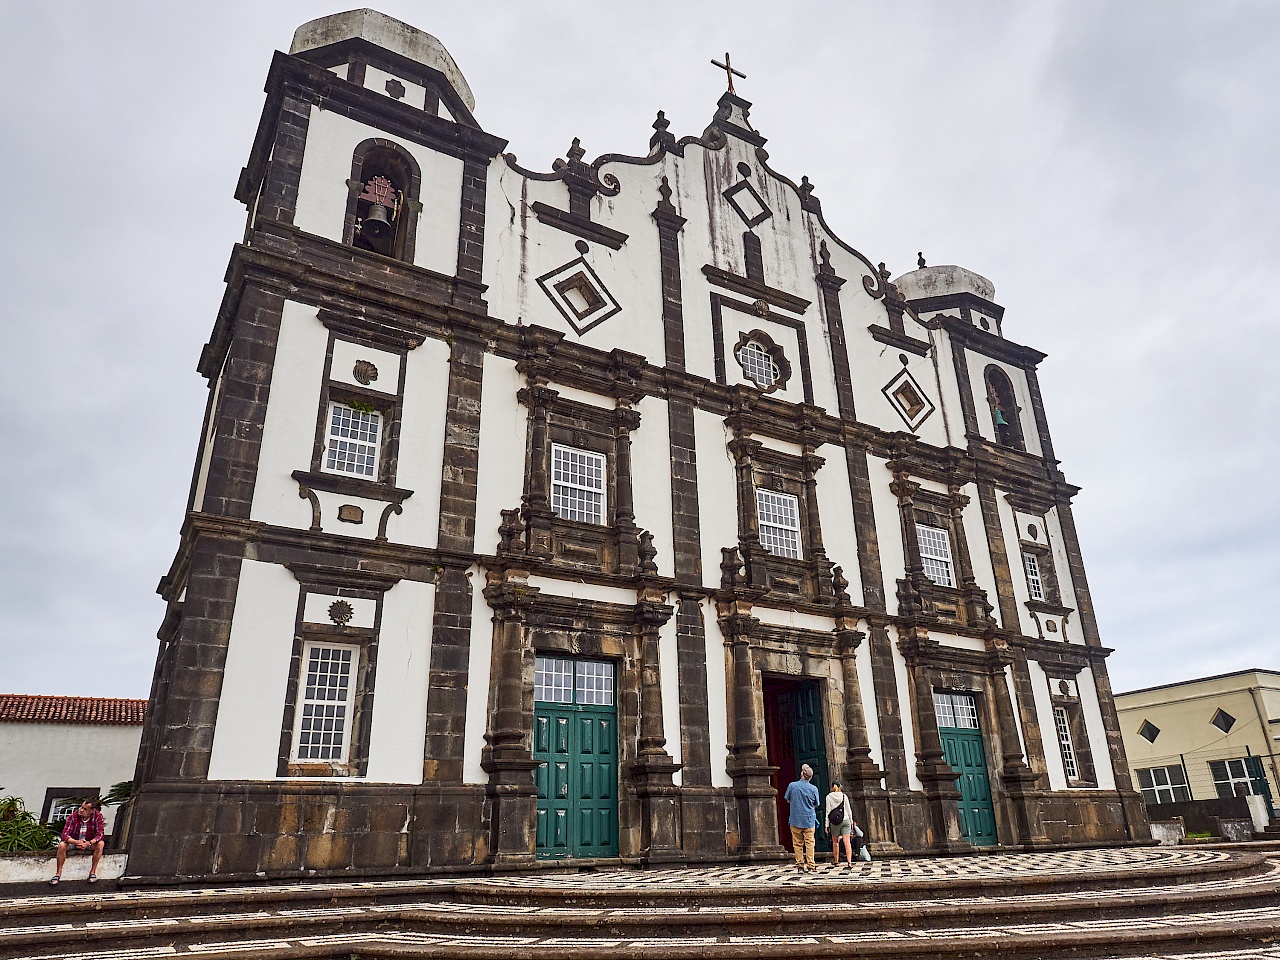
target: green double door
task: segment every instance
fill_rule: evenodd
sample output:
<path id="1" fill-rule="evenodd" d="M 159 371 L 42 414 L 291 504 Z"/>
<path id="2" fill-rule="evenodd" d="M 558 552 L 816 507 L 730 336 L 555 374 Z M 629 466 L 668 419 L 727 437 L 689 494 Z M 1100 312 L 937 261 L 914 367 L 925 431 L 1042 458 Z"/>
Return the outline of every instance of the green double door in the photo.
<path id="1" fill-rule="evenodd" d="M 547 859 L 617 856 L 617 817 L 618 749 L 612 663 L 538 657 L 535 678 L 534 759 L 540 763 L 535 772 L 537 792 L 536 819 L 536 857 Z"/>
<path id="2" fill-rule="evenodd" d="M 992 797 L 981 730 L 978 723 L 976 705 L 973 696 L 936 692 L 935 699 L 939 724 L 939 733 L 946 761 L 958 773 L 957 782 L 961 795 L 959 806 L 962 833 L 967 841 L 977 846 L 996 845 L 998 838 Z"/>

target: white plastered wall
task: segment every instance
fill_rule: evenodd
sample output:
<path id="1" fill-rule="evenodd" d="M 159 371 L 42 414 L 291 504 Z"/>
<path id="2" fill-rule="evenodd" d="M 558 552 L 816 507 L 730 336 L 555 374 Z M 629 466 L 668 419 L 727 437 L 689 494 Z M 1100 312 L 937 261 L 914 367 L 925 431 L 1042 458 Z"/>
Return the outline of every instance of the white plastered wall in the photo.
<path id="1" fill-rule="evenodd" d="M 666 739 L 666 750 L 676 764 L 682 763 L 682 732 L 680 724 L 680 707 L 677 611 L 660 629 L 659 644 L 660 682 L 662 693 L 664 735 Z M 674 782 L 678 785 L 682 783 L 682 771 L 675 771 Z"/>
<path id="2" fill-rule="evenodd" d="M 896 581 L 905 575 L 905 551 L 901 534 L 902 523 L 896 496 L 890 491 L 889 486 L 892 476 L 884 459 L 869 455 L 868 463 L 874 520 L 876 529 L 883 582 L 882 587 L 887 602 L 893 603 L 897 588 Z"/>
<path id="3" fill-rule="evenodd" d="M 367 780 L 378 782 L 413 784 L 422 782 L 433 610 L 435 589 L 433 584 L 417 581 L 402 580 L 384 594 L 381 623 L 378 635 L 378 650 Z"/>
<path id="4" fill-rule="evenodd" d="M 967 365 L 972 385 L 976 416 L 981 434 L 994 442 L 996 435 L 990 404 L 986 401 L 987 391 L 984 373 L 988 365 L 996 365 L 1006 374 L 1014 390 L 1015 400 L 1020 409 L 1019 424 L 1027 452 L 1035 456 L 1043 456 L 1027 386 L 1025 373 L 1020 369 L 1003 362 L 991 359 L 971 351 L 966 351 Z"/>
<path id="5" fill-rule="evenodd" d="M 996 487 L 995 496 L 997 510 L 1009 560 L 1011 584 L 1020 621 L 1016 624 L 1000 624 L 1004 629 L 1015 628 L 1025 635 L 1036 637 L 1038 633 L 1035 622 L 1026 607 L 1030 597 L 1021 555 L 1018 532 L 1018 520 L 1004 490 Z"/>
<path id="6" fill-rule="evenodd" d="M 1084 643 L 1085 641 L 1075 589 L 1057 508 L 1053 507 L 1045 518 L 1055 572 L 1058 582 L 1063 605 L 1076 611 L 1068 622 L 1063 638 L 1073 642 Z"/>
<path id="7" fill-rule="evenodd" d="M 284 566 L 247 559 L 242 562 L 228 646 L 209 769 L 208 780 L 270 780 L 276 778 L 281 731 L 299 600 L 299 584 Z"/>
<path id="8" fill-rule="evenodd" d="M 444 448 L 450 347 L 444 341 L 428 338 L 420 346 L 408 353 L 397 469 L 397 487 L 414 490 L 414 495 L 403 502 L 403 515 L 389 517 L 387 532 L 389 541 L 433 548 L 438 541 L 441 470 Z"/>
<path id="9" fill-rule="evenodd" d="M 463 164 L 460 159 L 447 156 L 406 140 L 393 137 L 376 128 L 312 106 L 310 116 L 304 158 L 299 180 L 294 222 L 300 230 L 338 242 L 342 242 L 354 150 L 361 142 L 375 137 L 396 142 L 417 161 L 421 174 L 420 203 L 414 261 L 415 265 L 451 276 L 456 274 Z"/>
<path id="10" fill-rule="evenodd" d="M 311 525 L 311 510 L 307 501 L 298 496 L 298 483 L 290 476 L 294 470 L 310 470 L 329 331 L 317 320 L 317 308 L 287 300 L 283 307 L 274 368 L 265 418 L 250 519 L 275 525 L 306 529 Z"/>
<path id="11" fill-rule="evenodd" d="M 867 635 L 868 639 L 859 644 L 856 654 L 859 686 L 871 757 L 883 771 L 884 765 L 883 752 L 880 734 L 880 724 L 873 682 L 872 663 L 869 638 L 870 634 L 870 625 L 864 621 L 859 623 L 859 629 Z"/>
<path id="12" fill-rule="evenodd" d="M 897 644 L 891 640 L 894 669 L 901 721 L 909 789 L 922 791 L 923 787 L 918 775 L 916 763 L 917 754 L 914 727 L 914 703 L 910 693 L 910 687 L 906 662 Z"/>
<path id="13" fill-rule="evenodd" d="M 1029 660 L 1028 665 L 1030 678 L 1038 723 L 1042 734 L 1042 741 L 1050 788 L 1054 790 L 1067 790 L 1067 784 L 1060 747 L 1057 739 L 1048 679 L 1037 661 Z"/>
<path id="14" fill-rule="evenodd" d="M 1081 707 L 1098 787 L 1104 789 L 1115 789 L 1115 780 L 1101 708 L 1097 692 L 1096 679 L 1090 667 L 1084 667 L 1076 678 Z"/>
<path id="15" fill-rule="evenodd" d="M 466 712 L 463 743 L 463 782 L 469 784 L 487 784 L 488 776 L 481 764 L 487 726 L 492 664 L 493 612 L 482 594 L 486 576 L 481 568 L 473 566 L 468 572 L 472 587 L 472 609 L 470 639 L 468 655 L 468 674 Z M 489 380 L 486 371 L 485 384 Z"/>
<path id="16" fill-rule="evenodd" d="M 671 487 L 671 450 L 666 400 L 655 397 L 644 397 L 637 406 L 641 419 L 640 428 L 632 434 L 632 485 L 635 521 L 639 527 L 652 533 L 657 554 L 656 562 L 662 575 L 675 576 Z"/>
<path id="17" fill-rule="evenodd" d="M 481 391 L 481 421 L 478 457 L 475 531 L 477 550 L 488 553 L 498 544 L 502 510 L 520 508 L 525 474 L 527 412 L 517 399 L 517 393 L 524 385 L 524 377 L 516 370 L 514 362 L 486 353 L 484 357 Z"/>
<path id="18" fill-rule="evenodd" d="M 708 727 L 709 749 L 712 785 L 718 787 L 731 787 L 733 782 L 727 770 L 729 736 L 728 723 L 726 647 L 724 637 L 719 625 L 714 604 L 708 600 L 703 600 L 702 605 L 706 651 L 708 707 Z"/>
<path id="19" fill-rule="evenodd" d="M 112 785 L 133 779 L 143 725 L 23 723 L 3 722 L 0 726 L 0 796 L 18 796 L 35 816 L 40 816 L 47 789 L 61 787 L 92 788 L 97 796 L 105 795 Z M 107 832 L 111 833 L 118 808 L 106 807 L 102 809 Z"/>
<path id="20" fill-rule="evenodd" d="M 704 585 L 719 587 L 720 580 L 721 548 L 737 545 L 739 540 L 735 462 L 727 447 L 728 435 L 722 418 L 706 411 L 694 410 L 694 421 L 699 493 L 699 523 Z"/>

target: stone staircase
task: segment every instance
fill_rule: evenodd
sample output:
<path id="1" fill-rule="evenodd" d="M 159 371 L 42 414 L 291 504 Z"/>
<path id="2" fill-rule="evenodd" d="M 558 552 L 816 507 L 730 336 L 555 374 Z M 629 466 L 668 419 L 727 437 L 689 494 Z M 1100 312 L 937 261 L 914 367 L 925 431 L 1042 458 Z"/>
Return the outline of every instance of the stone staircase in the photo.
<path id="1" fill-rule="evenodd" d="M 1273 817 L 1263 831 L 1255 833 L 1256 840 L 1275 841 L 1280 841 L 1280 817 Z"/>
<path id="2" fill-rule="evenodd" d="M 47 895 L 0 900 L 0 957 L 126 960 L 172 956 L 250 960 L 321 957 L 580 958 L 665 958 L 871 956 L 884 958 L 1059 957 L 1280 958 L 1280 861 L 1263 853 L 1147 848 L 886 861 L 802 874 L 781 865 L 648 870 L 548 871 L 511 875 L 287 884 L 193 889 L 137 889 L 89 895 L 66 884 Z"/>

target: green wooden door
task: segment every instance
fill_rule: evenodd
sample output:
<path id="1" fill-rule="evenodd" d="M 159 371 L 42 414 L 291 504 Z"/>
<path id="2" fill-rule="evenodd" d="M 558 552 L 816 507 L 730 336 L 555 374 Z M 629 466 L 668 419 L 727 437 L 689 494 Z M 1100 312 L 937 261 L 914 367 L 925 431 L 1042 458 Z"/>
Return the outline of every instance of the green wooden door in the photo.
<path id="1" fill-rule="evenodd" d="M 817 789 L 820 798 L 825 798 L 830 789 L 825 744 L 820 688 L 818 681 L 806 681 L 797 684 L 791 694 L 793 714 L 793 740 L 797 766 L 808 763 L 814 771 L 812 783 Z M 825 807 L 821 802 L 818 811 L 818 823 L 815 839 L 821 844 L 826 836 Z"/>
<path id="2" fill-rule="evenodd" d="M 541 765 L 534 771 L 537 790 L 536 854 L 539 858 L 602 857 L 617 855 L 617 789 L 618 773 L 616 713 L 612 663 L 537 657 L 535 685 L 534 757 Z"/>
<path id="3" fill-rule="evenodd" d="M 994 811 L 981 731 L 978 723 L 976 705 L 973 697 L 963 694 L 935 693 L 934 698 L 938 716 L 940 738 L 947 763 L 958 773 L 957 782 L 961 795 L 959 806 L 962 831 L 965 839 L 972 844 L 981 846 L 998 844 L 998 839 Z"/>

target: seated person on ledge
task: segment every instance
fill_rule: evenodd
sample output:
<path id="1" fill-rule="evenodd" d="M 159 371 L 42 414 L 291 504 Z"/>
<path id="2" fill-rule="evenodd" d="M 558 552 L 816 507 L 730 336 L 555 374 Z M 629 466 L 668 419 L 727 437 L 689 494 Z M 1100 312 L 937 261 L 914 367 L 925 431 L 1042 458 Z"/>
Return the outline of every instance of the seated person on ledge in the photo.
<path id="1" fill-rule="evenodd" d="M 97 883 L 96 872 L 104 850 L 105 842 L 105 823 L 95 800 L 86 800 L 68 817 L 62 832 L 56 855 L 57 870 L 49 884 L 54 885 L 59 884 L 66 859 L 69 851 L 92 852 L 92 858 L 88 883 Z"/>

